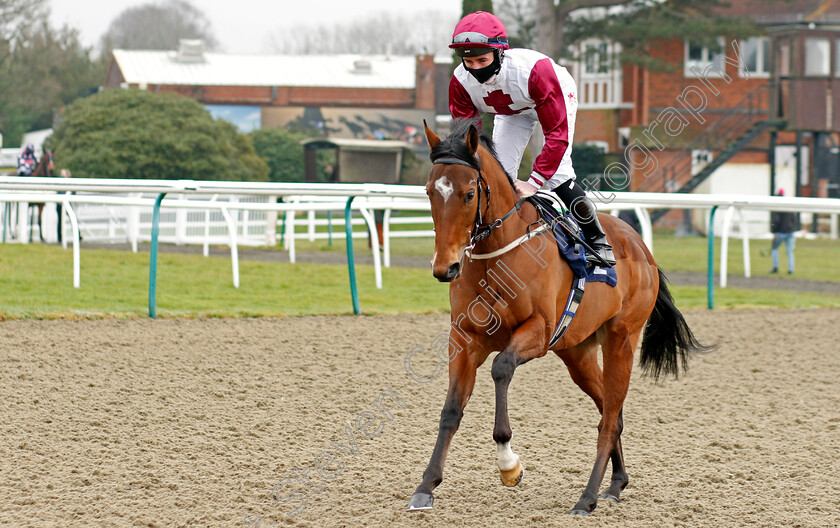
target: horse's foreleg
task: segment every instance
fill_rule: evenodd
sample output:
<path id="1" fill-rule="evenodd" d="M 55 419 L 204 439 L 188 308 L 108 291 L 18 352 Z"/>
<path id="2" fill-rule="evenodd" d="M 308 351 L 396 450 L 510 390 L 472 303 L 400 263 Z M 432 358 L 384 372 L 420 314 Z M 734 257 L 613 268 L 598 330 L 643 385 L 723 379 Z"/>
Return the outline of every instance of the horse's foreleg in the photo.
<path id="1" fill-rule="evenodd" d="M 603 479 L 608 461 L 613 458 L 614 470 L 624 467 L 619 438 L 621 433 L 623 403 L 627 393 L 633 362 L 634 348 L 638 335 L 633 339 L 625 332 L 607 330 L 606 341 L 602 346 L 604 360 L 603 381 L 603 408 L 599 431 L 595 464 L 586 487 L 581 497 L 572 510 L 572 515 L 587 515 L 593 511 L 597 504 L 598 490 Z M 618 487 L 622 486 L 619 472 L 619 479 L 614 481 Z M 608 491 L 613 489 L 612 485 Z"/>
<path id="2" fill-rule="evenodd" d="M 516 367 L 532 359 L 546 354 L 544 335 L 542 331 L 544 324 L 541 319 L 534 318 L 527 321 L 515 331 L 509 344 L 505 349 L 497 355 L 493 362 L 491 374 L 495 384 L 496 405 L 493 438 L 497 445 L 498 453 L 498 462 L 502 483 L 506 486 L 516 486 L 521 480 L 524 474 L 524 469 L 518 456 L 511 450 L 510 443 L 512 436 L 509 420 L 507 401 L 508 390 Z"/>
<path id="3" fill-rule="evenodd" d="M 450 382 L 445 403 L 441 415 L 438 434 L 435 446 L 421 483 L 417 488 L 412 496 L 407 510 L 424 510 L 431 509 L 433 504 L 433 490 L 441 483 L 442 479 L 444 462 L 452 439 L 460 424 L 464 409 L 474 388 L 477 365 L 466 351 L 461 351 L 449 364 Z"/>

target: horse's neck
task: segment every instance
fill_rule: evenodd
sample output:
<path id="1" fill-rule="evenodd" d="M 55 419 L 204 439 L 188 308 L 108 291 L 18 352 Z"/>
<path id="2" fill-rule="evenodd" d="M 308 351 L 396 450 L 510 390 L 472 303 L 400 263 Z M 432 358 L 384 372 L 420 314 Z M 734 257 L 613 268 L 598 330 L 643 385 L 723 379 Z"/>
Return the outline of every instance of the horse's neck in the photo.
<path id="1" fill-rule="evenodd" d="M 483 223 L 488 224 L 503 217 L 514 207 L 518 199 L 507 175 L 490 153 L 485 151 L 481 161 L 485 168 L 484 177 L 490 190 L 490 197 Z M 517 236 L 524 234 L 516 213 L 509 218 L 484 241 L 486 246 L 496 249 L 507 244 L 514 238 L 513 234 L 518 232 Z"/>
<path id="2" fill-rule="evenodd" d="M 480 156 L 482 165 L 485 169 L 483 172 L 484 177 L 490 189 L 491 200 L 487 209 L 488 215 L 488 221 L 501 217 L 509 211 L 515 204 L 518 199 L 507 175 L 504 170 L 495 158 L 487 151 L 482 149 Z"/>
<path id="3" fill-rule="evenodd" d="M 44 154 L 34 170 L 31 175 L 41 177 L 46 176 L 50 176 L 48 169 L 50 160 L 47 154 Z"/>

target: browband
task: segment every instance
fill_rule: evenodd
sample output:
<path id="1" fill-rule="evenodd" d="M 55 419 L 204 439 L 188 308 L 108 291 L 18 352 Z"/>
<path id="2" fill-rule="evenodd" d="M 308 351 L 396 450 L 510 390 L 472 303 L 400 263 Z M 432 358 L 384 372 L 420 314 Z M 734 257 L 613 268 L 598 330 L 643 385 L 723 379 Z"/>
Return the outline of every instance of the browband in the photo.
<path id="1" fill-rule="evenodd" d="M 478 168 L 476 164 L 454 157 L 442 157 L 433 161 L 433 164 L 457 164 L 466 166 L 477 170 Z"/>

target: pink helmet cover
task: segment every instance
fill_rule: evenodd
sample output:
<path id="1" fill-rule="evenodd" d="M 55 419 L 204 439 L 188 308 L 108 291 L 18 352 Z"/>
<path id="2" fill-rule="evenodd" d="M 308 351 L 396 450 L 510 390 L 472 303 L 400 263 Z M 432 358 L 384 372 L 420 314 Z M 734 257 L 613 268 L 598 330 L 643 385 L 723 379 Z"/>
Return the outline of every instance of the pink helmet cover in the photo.
<path id="1" fill-rule="evenodd" d="M 506 29 L 503 23 L 493 14 L 482 11 L 477 11 L 462 18 L 456 26 L 453 33 L 452 44 L 448 47 L 453 48 L 491 47 L 499 49 L 509 49 Z"/>

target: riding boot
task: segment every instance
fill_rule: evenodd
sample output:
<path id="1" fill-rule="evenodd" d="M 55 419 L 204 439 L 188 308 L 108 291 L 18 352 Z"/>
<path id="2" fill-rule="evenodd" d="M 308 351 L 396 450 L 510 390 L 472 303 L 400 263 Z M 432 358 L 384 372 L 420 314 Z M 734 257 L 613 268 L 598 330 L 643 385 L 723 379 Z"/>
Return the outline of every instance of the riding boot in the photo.
<path id="1" fill-rule="evenodd" d="M 611 268 L 616 262 L 613 251 L 599 222 L 596 209 L 581 187 L 575 184 L 574 180 L 568 180 L 553 190 L 570 211 L 580 226 L 586 241 L 597 255 L 587 254 L 587 263 L 604 266 L 605 261 Z"/>

